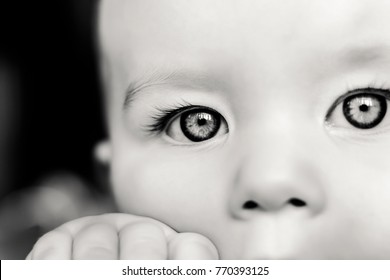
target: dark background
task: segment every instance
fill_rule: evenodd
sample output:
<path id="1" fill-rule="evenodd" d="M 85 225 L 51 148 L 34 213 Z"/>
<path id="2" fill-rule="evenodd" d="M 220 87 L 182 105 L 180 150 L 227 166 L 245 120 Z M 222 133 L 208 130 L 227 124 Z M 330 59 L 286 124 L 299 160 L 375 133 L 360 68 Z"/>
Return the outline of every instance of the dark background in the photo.
<path id="1" fill-rule="evenodd" d="M 103 119 L 101 114 L 100 93 L 96 57 L 94 47 L 94 17 L 96 4 L 94 0 L 36 1 L 18 1 L 2 0 L 0 6 L 0 55 L 13 65 L 17 77 L 20 100 L 16 114 L 20 117 L 17 132 L 14 157 L 14 167 L 9 172 L 13 173 L 10 191 L 30 186 L 38 179 L 58 170 L 68 170 L 87 180 L 94 180 L 96 171 L 93 164 L 92 151 L 94 144 L 104 137 Z"/>

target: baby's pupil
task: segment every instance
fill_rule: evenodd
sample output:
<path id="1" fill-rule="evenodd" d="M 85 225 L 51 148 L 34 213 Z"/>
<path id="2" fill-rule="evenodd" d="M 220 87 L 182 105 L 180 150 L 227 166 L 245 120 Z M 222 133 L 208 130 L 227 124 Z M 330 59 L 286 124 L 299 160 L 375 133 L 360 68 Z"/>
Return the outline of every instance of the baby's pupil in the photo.
<path id="1" fill-rule="evenodd" d="M 197 122 L 199 126 L 202 126 L 206 124 L 207 122 L 208 121 L 204 118 L 201 118 L 201 116 L 198 120 L 198 122 Z"/>
<path id="2" fill-rule="evenodd" d="M 198 131 L 199 134 L 205 134 L 212 133 L 212 132 L 215 128 L 214 126 L 215 118 L 210 114 L 202 112 L 203 113 L 197 113 L 196 116 L 197 120 L 196 121 L 199 130 Z"/>
<path id="3" fill-rule="evenodd" d="M 367 112 L 369 108 L 366 104 L 364 104 L 359 107 L 360 111 L 365 112 Z"/>

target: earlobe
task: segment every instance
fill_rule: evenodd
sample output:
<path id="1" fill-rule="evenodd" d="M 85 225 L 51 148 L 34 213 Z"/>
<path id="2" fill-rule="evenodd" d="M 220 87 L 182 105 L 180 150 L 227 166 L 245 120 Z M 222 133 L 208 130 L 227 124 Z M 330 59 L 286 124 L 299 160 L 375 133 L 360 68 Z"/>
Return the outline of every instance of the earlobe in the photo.
<path id="1" fill-rule="evenodd" d="M 111 160 L 111 144 L 108 140 L 104 140 L 98 143 L 97 143 L 94 149 L 94 158 L 99 162 L 103 164 L 109 164 Z"/>

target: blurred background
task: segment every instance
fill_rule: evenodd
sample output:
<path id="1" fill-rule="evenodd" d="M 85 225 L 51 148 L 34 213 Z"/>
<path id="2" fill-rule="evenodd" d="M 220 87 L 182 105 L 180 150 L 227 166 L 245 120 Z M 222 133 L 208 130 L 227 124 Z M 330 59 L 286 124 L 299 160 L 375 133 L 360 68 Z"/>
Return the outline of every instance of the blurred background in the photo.
<path id="1" fill-rule="evenodd" d="M 94 144 L 105 137 L 101 110 L 98 71 L 94 48 L 94 29 L 93 25 L 95 0 L 35 1 L 21 1 L 2 0 L 0 6 L 0 259 L 23 259 L 39 236 L 66 221 L 85 215 L 111 211 L 112 207 L 105 182 L 106 168 L 94 162 L 93 155 Z"/>

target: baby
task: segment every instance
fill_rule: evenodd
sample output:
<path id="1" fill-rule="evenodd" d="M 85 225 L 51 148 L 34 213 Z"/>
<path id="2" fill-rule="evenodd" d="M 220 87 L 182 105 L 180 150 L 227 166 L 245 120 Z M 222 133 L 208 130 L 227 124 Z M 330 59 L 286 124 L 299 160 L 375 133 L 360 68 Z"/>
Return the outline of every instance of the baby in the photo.
<path id="1" fill-rule="evenodd" d="M 109 139 L 97 145 L 97 157 L 109 165 L 112 190 L 121 213 L 83 218 L 69 222 L 43 236 L 36 244 L 27 258 L 34 259 L 390 259 L 390 117 L 387 111 L 390 98 L 390 1 L 348 0 L 313 1 L 221 0 L 103 0 L 99 2 L 98 23 L 98 37 Z"/>

